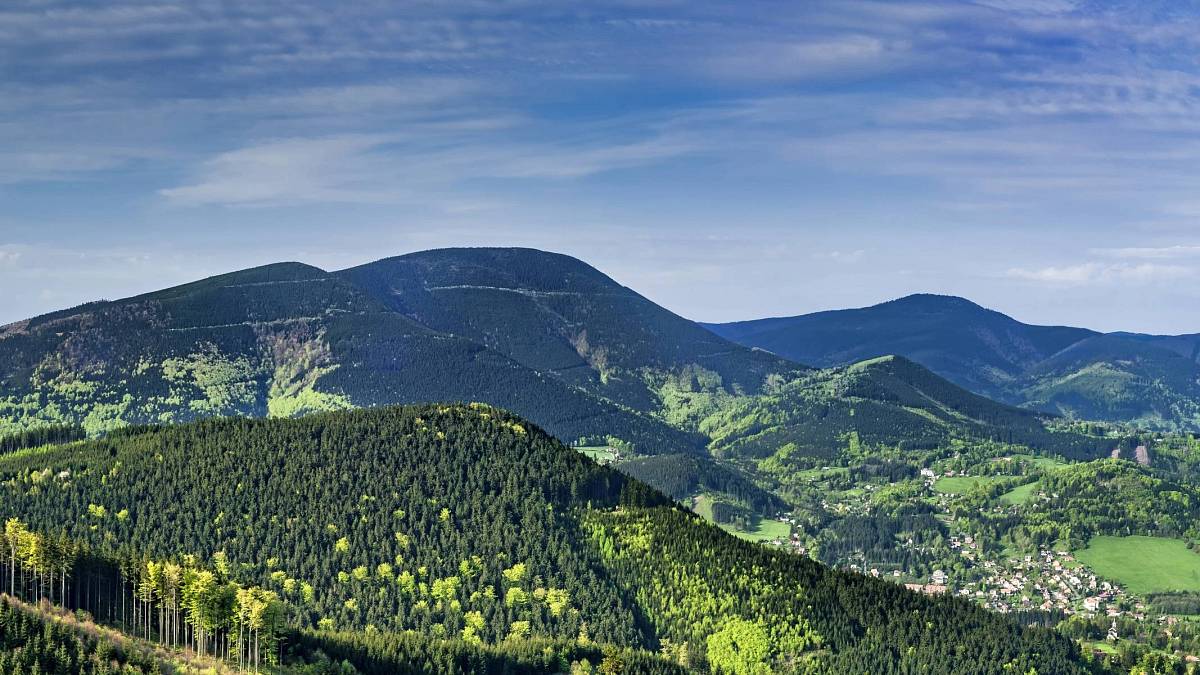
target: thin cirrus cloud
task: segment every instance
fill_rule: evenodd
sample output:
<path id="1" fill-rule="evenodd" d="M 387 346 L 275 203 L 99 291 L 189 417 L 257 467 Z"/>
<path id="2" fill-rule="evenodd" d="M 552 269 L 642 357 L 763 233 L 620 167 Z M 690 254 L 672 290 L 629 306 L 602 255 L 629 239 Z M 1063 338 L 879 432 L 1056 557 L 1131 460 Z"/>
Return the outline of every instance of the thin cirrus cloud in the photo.
<path id="1" fill-rule="evenodd" d="M 388 161 L 375 151 L 389 142 L 386 137 L 362 136 L 347 136 L 319 139 L 294 139 L 273 141 L 221 154 L 205 163 L 195 182 L 162 190 L 161 194 L 168 199 L 183 205 L 218 204 L 234 206 L 266 206 L 318 202 L 386 202 L 395 200 L 401 188 L 385 177 L 392 172 Z"/>
<path id="2" fill-rule="evenodd" d="M 1187 266 L 1148 263 L 1109 263 L 1087 262 L 1078 264 L 1061 266 L 1050 266 L 1038 268 L 1013 268 L 1007 271 L 1007 276 L 1017 280 L 1056 285 L 1081 285 L 1123 283 L 1142 284 L 1175 281 L 1196 276 L 1196 270 Z"/>
<path id="3" fill-rule="evenodd" d="M 1100 248 L 1092 249 L 1093 253 L 1108 257 L 1144 259 L 1169 259 L 1200 258 L 1200 245 L 1169 245 L 1171 246 L 1149 247 Z"/>
<path id="4" fill-rule="evenodd" d="M 457 145 L 448 151 L 441 142 L 430 145 L 429 139 L 409 134 L 391 134 L 277 140 L 223 153 L 207 161 L 193 181 L 159 191 L 162 196 L 179 205 L 272 206 L 306 203 L 410 203 L 429 190 L 445 190 L 460 181 L 478 178 L 545 179 L 570 179 L 664 161 L 700 151 L 702 146 L 685 138 L 661 135 L 647 139 L 610 145 L 491 144 Z"/>
<path id="5" fill-rule="evenodd" d="M 912 56 L 911 43 L 864 35 L 847 35 L 824 39 L 790 42 L 767 42 L 760 44 L 735 44 L 726 52 L 715 55 L 706 61 L 708 72 L 716 77 L 740 80 L 808 80 L 881 73 L 902 68 Z"/>

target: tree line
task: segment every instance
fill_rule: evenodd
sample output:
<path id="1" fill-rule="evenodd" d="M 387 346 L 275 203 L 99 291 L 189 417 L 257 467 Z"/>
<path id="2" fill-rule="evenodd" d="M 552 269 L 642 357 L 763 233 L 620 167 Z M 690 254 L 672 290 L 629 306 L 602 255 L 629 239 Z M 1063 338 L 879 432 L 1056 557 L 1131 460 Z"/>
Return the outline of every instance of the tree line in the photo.
<path id="1" fill-rule="evenodd" d="M 7 582 L 7 595 L 31 603 L 50 602 L 68 609 L 80 609 L 110 621 L 134 635 L 174 648 L 187 648 L 203 656 L 217 657 L 257 670 L 263 662 L 278 663 L 279 638 L 288 622 L 288 608 L 274 591 L 251 585 L 243 585 L 231 577 L 231 569 L 224 555 L 216 555 L 209 565 L 203 564 L 194 556 L 183 555 L 179 560 L 158 560 L 126 556 L 116 559 L 95 555 L 86 544 L 77 544 L 64 535 L 49 535 L 32 531 L 18 518 L 8 518 L 0 544 L 0 571 Z"/>

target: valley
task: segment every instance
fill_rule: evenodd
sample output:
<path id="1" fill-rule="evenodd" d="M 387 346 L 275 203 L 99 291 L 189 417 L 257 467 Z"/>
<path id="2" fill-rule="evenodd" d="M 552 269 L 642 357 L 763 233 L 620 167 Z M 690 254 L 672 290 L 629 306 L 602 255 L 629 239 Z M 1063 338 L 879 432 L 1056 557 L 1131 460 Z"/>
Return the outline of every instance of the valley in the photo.
<path id="1" fill-rule="evenodd" d="M 593 672 L 625 664 L 623 672 L 912 672 L 1121 672 L 1164 657 L 1182 662 L 1200 652 L 1200 596 L 1189 568 L 1200 533 L 1200 442 L 1191 434 L 1116 421 L 1091 421 L 998 402 L 959 386 L 906 356 L 880 355 L 816 368 L 728 340 L 647 300 L 579 260 L 529 249 L 446 249 L 412 254 L 332 273 L 294 262 L 249 269 L 129 299 L 85 305 L 0 329 L 0 513 L 18 529 L 8 545 L 9 593 L 30 602 L 47 595 L 113 627 L 165 631 L 163 622 L 129 603 L 181 613 L 183 635 L 205 635 L 246 663 L 237 597 L 258 598 L 280 616 L 266 639 L 274 653 L 254 666 L 332 673 L 341 659 L 366 672 L 499 672 Z M 200 608 L 179 607 L 154 571 L 169 565 L 212 576 L 228 613 L 205 624 Z M 82 602 L 70 594 L 90 578 L 107 590 Z M 1167 572 L 1138 570 L 1137 551 Z"/>

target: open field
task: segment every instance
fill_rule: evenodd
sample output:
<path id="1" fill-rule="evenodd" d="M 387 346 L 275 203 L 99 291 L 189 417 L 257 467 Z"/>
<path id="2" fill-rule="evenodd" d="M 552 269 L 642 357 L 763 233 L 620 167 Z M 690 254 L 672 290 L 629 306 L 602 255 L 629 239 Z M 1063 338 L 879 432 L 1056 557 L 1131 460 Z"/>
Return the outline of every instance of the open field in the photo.
<path id="1" fill-rule="evenodd" d="M 693 500 L 693 511 L 709 522 L 714 522 L 712 511 L 712 505 L 713 501 L 710 495 L 704 494 L 696 496 Z"/>
<path id="2" fill-rule="evenodd" d="M 843 467 L 829 467 L 827 468 L 815 468 L 798 471 L 793 474 L 798 478 L 809 480 L 821 480 L 832 477 L 848 475 L 850 469 Z"/>
<path id="3" fill-rule="evenodd" d="M 1033 463 L 1038 469 L 1047 470 L 1053 470 L 1068 465 L 1058 459 L 1049 457 L 1037 456 L 1026 454 L 1017 454 L 1011 456 L 1013 460 L 1022 460 Z"/>
<path id="4" fill-rule="evenodd" d="M 937 492 L 945 494 L 963 494 L 967 492 L 976 485 L 985 485 L 1007 477 L 991 476 L 952 476 L 939 478 L 933 485 L 933 489 Z"/>
<path id="5" fill-rule="evenodd" d="M 611 447 L 605 446 L 582 446 L 573 448 L 588 456 L 598 463 L 608 463 L 616 460 L 616 453 Z"/>
<path id="6" fill-rule="evenodd" d="M 1022 504 L 1026 503 L 1031 499 L 1039 484 L 1038 480 L 1017 487 L 1010 491 L 1000 496 L 1000 500 L 1008 504 Z"/>
<path id="7" fill-rule="evenodd" d="M 755 523 L 754 530 L 746 531 L 729 525 L 719 524 L 722 529 L 740 538 L 756 542 L 767 541 L 789 537 L 791 533 L 791 526 L 787 523 L 765 518 L 759 518 Z M 693 502 L 693 510 L 699 515 L 709 522 L 713 522 L 712 509 L 712 496 L 703 494 L 696 497 Z"/>
<path id="8" fill-rule="evenodd" d="M 1104 577 L 1115 581 L 1136 594 L 1173 590 L 1200 591 L 1200 556 L 1188 549 L 1182 540 L 1143 536 L 1118 537 L 1114 536 L 1099 536 L 1092 538 L 1087 547 L 1076 552 L 1076 557 Z"/>
<path id="9" fill-rule="evenodd" d="M 779 539 L 787 539 L 791 533 L 791 526 L 787 523 L 765 518 L 759 518 L 755 524 L 755 528 L 751 531 L 745 531 L 731 527 L 722 525 L 722 529 L 740 538 L 757 542 Z"/>

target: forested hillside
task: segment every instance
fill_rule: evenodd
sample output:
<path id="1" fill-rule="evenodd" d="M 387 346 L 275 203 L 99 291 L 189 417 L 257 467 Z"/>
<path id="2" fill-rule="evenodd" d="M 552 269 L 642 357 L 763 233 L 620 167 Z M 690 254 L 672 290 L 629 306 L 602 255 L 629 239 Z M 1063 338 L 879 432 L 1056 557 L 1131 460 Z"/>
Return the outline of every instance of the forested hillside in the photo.
<path id="1" fill-rule="evenodd" d="M 1097 334 L 1082 328 L 1031 326 L 958 297 L 918 294 L 864 308 L 827 311 L 804 315 L 707 325 L 716 333 L 741 344 L 757 346 L 789 358 L 822 367 L 836 366 L 886 355 L 901 355 L 921 364 L 957 384 L 987 396 L 998 397 L 1006 390 L 1007 383 L 1019 377 L 1026 369 L 1078 341 Z"/>
<path id="2" fill-rule="evenodd" d="M 761 390 L 768 375 L 790 372 L 800 367 L 760 351 L 746 349 L 718 337 L 693 322 L 672 314 L 579 260 L 535 249 L 437 249 L 378 261 L 338 273 L 405 316 L 440 331 L 466 336 L 534 369 L 641 410 L 658 407 L 654 389 L 665 376 L 689 371 L 697 387 L 751 395 Z"/>
<path id="3" fill-rule="evenodd" d="M 637 454 L 728 452 L 759 454 L 792 443 L 811 456 L 836 456 L 853 431 L 871 442 L 925 446 L 949 438 L 995 438 L 1006 434 L 1049 452 L 1089 441 L 1043 433 L 1044 422 L 981 399 L 968 404 L 972 411 L 953 412 L 969 395 L 918 366 L 861 368 L 849 379 L 836 371 L 815 371 L 764 352 L 736 345 L 660 307 L 574 258 L 528 249 L 446 249 L 393 258 L 334 274 L 294 262 L 245 270 L 121 301 L 93 303 L 0 328 L 0 437 L 47 426 L 77 425 L 93 436 L 130 424 L 169 423 L 221 416 L 287 417 L 325 410 L 428 401 L 481 401 L 516 412 L 566 441 L 605 442 L 613 438 Z M 919 390 L 915 404 L 896 390 Z"/>
<path id="4" fill-rule="evenodd" d="M 121 301 L 96 303 L 0 328 L 0 436 L 47 425 L 80 424 L 93 435 L 128 424 L 165 423 L 220 416 L 289 416 L 322 410 L 395 403 L 435 401 L 483 401 L 522 413 L 566 440 L 615 434 L 649 452 L 694 450 L 702 441 L 641 413 L 614 404 L 531 369 L 470 340 L 435 332 L 377 303 L 354 286 L 310 266 L 288 263 L 243 271 Z"/>
<path id="5" fill-rule="evenodd" d="M 1192 357 L 1182 355 L 1151 342 L 1104 335 L 1081 341 L 1038 364 L 1020 381 L 1020 395 L 1031 407 L 1071 415 L 1083 419 L 1128 421 L 1146 428 L 1163 429 L 1200 429 L 1200 364 Z"/>
<path id="6" fill-rule="evenodd" d="M 785 357 L 825 368 L 890 354 L 905 356 L 953 382 L 985 396 L 1023 407 L 1085 419 L 1129 423 L 1162 430 L 1200 430 L 1200 340 L 1196 335 L 1160 336 L 1125 333 L 1102 334 L 1081 328 L 1028 325 L 964 299 L 949 296 L 915 295 L 865 308 L 822 312 L 800 316 L 707 325 L 717 334 L 747 346 L 766 349 Z"/>
<path id="7" fill-rule="evenodd" d="M 96 634 L 95 626 L 79 626 L 72 617 L 60 617 L 21 605 L 10 598 L 0 598 L 0 675 L 18 675 L 26 673 L 68 673 L 84 675 L 106 675 L 110 673 L 137 674 L 162 672 L 163 665 L 152 656 L 137 650 L 126 651 L 105 636 Z"/>
<path id="8" fill-rule="evenodd" d="M 572 451 L 524 420 L 485 406 L 420 406 L 322 414 L 295 420 L 226 420 L 135 430 L 80 444 L 17 451 L 0 458 L 0 516 L 21 518 L 1 571 L 20 575 L 22 592 L 78 600 L 82 591 L 99 617 L 140 617 L 148 632 L 172 639 L 170 598 L 154 580 L 172 564 L 182 567 L 185 587 L 206 574 L 249 602 L 278 603 L 286 624 L 311 631 L 304 644 L 341 644 L 334 653 L 370 660 L 379 673 L 390 663 L 410 663 L 426 644 L 511 645 L 540 640 L 648 649 L 697 667 L 744 673 L 768 664 L 778 670 L 901 672 L 1085 672 L 1076 645 L 1047 631 L 1024 627 L 956 599 L 923 597 L 886 582 L 834 571 L 805 558 L 739 541 L 672 505 L 666 496 Z M 214 647 L 240 645 L 231 655 L 247 655 L 236 619 L 193 612 L 186 603 L 181 617 Z M 662 661 L 601 650 L 594 656 L 643 662 L 650 672 L 670 672 Z M 145 590 L 144 611 L 125 606 L 125 583 Z M 329 630 L 365 630 L 377 631 L 340 639 Z M 407 630 L 420 637 L 389 640 L 386 635 Z M 440 648 L 434 660 L 460 658 Z"/>
<path id="9" fill-rule="evenodd" d="M 885 357 L 842 368 L 817 371 L 788 383 L 763 396 L 734 401 L 700 421 L 699 428 L 713 439 L 711 446 L 721 455 L 755 458 L 832 458 L 853 445 L 927 449 L 948 445 L 951 439 L 1012 443 L 1077 459 L 1098 457 L 1110 451 L 1113 440 L 1081 434 L 1049 431 L 1038 414 L 999 404 L 959 388 L 904 358 Z"/>

